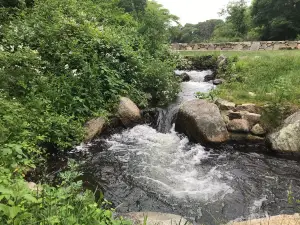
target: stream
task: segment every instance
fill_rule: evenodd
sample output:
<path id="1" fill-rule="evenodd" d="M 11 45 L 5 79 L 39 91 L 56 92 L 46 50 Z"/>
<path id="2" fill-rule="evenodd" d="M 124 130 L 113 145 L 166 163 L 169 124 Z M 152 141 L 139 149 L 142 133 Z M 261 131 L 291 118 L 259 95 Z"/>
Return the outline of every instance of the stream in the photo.
<path id="1" fill-rule="evenodd" d="M 117 213 L 144 211 L 151 211 L 178 214 L 182 216 L 196 224 L 206 224 L 211 225 L 281 214 L 292 214 L 298 211 L 299 206 L 294 202 L 289 202 L 289 192 L 296 199 L 300 199 L 300 163 L 296 160 L 259 153 L 265 148 L 263 144 L 238 143 L 226 144 L 216 147 L 207 147 L 192 143 L 183 135 L 175 132 L 173 123 L 180 104 L 185 101 L 194 99 L 196 91 L 207 92 L 214 88 L 214 84 L 203 82 L 204 76 L 210 74 L 210 71 L 190 71 L 191 81 L 182 83 L 182 91 L 179 95 L 177 100 L 168 107 L 160 110 L 156 126 L 152 127 L 148 125 L 138 125 L 107 137 L 98 139 L 86 146 L 81 146 L 79 150 L 88 152 L 88 158 L 84 167 L 85 174 L 102 188 L 106 199 L 111 202 Z M 179 74 L 184 71 L 175 71 Z"/>

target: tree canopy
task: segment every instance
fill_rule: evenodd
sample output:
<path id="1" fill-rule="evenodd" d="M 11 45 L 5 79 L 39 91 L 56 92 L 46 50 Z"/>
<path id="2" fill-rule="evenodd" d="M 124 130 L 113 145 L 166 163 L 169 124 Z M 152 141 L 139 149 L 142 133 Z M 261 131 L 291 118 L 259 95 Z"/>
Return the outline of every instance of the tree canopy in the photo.
<path id="1" fill-rule="evenodd" d="M 201 42 L 210 41 L 217 42 L 238 41 L 249 40 L 247 41 L 262 40 L 294 40 L 300 38 L 300 0 L 254 0 L 249 6 L 245 0 L 230 1 L 225 8 L 221 10 L 220 15 L 224 17 L 224 21 L 220 20 L 210 20 L 196 24 L 187 24 L 183 27 L 177 26 L 172 28 L 172 33 L 171 42 Z"/>

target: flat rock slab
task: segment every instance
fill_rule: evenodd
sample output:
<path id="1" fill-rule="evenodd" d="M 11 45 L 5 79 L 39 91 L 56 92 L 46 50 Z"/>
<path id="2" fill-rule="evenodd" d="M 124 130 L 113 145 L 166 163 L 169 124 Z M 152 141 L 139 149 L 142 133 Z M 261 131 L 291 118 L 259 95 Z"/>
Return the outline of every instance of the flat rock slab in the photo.
<path id="1" fill-rule="evenodd" d="M 127 219 L 131 220 L 133 223 L 133 225 L 142 225 L 144 224 L 144 220 L 147 219 L 146 225 L 193 225 L 179 215 L 170 214 L 155 212 L 133 212 L 131 213 L 127 213 L 120 216 L 122 216 Z"/>
<path id="2" fill-rule="evenodd" d="M 300 218 L 299 214 L 296 214 L 292 215 L 282 215 L 274 216 L 267 218 L 257 219 L 240 222 L 234 222 L 226 224 L 228 225 L 300 225 Z"/>

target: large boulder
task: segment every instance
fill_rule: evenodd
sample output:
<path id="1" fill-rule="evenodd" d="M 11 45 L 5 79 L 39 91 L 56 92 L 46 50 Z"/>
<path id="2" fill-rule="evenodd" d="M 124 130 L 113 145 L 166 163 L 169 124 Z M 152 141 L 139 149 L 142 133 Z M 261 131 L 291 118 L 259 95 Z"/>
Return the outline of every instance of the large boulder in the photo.
<path id="1" fill-rule="evenodd" d="M 184 103 L 180 108 L 177 116 L 176 123 L 176 130 L 180 131 L 186 134 L 190 138 L 195 141 L 201 143 L 219 143 L 227 141 L 229 139 L 229 135 L 224 122 L 221 115 L 218 106 L 205 100 L 196 99 Z"/>
<path id="2" fill-rule="evenodd" d="M 103 130 L 105 125 L 105 119 L 100 117 L 89 120 L 87 123 L 86 123 L 84 128 L 85 130 L 85 135 L 84 142 L 88 142 L 92 140 L 95 136 L 99 135 Z"/>
<path id="3" fill-rule="evenodd" d="M 124 126 L 129 126 L 133 124 L 138 123 L 141 119 L 141 114 L 139 109 L 134 102 L 130 100 L 131 99 L 125 97 L 121 97 L 118 109 L 118 116 Z"/>
<path id="4" fill-rule="evenodd" d="M 267 137 L 267 140 L 273 150 L 283 151 L 287 151 L 296 152 L 300 151 L 300 111 L 297 112 L 286 119 L 281 127 L 275 132 L 271 134 Z"/>

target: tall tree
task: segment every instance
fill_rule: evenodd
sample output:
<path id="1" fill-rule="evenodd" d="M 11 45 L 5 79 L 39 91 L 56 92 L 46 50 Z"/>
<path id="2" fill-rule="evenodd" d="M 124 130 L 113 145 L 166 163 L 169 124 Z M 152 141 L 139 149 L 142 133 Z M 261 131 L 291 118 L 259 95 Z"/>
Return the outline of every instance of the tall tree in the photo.
<path id="1" fill-rule="evenodd" d="M 300 35 L 300 0 L 254 0 L 251 7 L 251 14 L 253 18 L 253 23 L 262 29 L 261 39 L 266 40 L 294 40 L 299 33 Z"/>
<path id="2" fill-rule="evenodd" d="M 226 22 L 230 24 L 231 22 L 233 30 L 237 33 L 233 36 L 245 36 L 248 30 L 247 11 L 248 7 L 246 1 L 244 0 L 238 0 L 240 1 L 230 2 L 227 6 L 227 7 L 223 9 L 220 13 L 220 15 L 226 16 Z"/>

